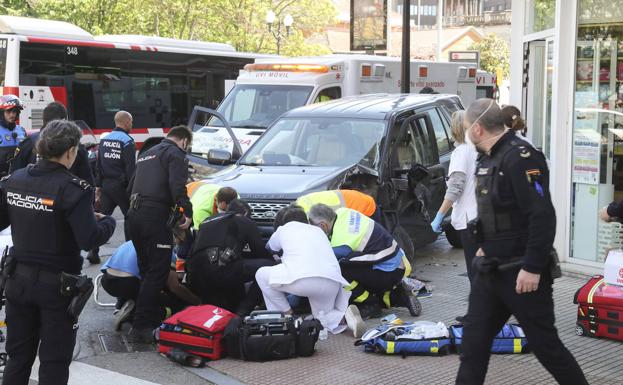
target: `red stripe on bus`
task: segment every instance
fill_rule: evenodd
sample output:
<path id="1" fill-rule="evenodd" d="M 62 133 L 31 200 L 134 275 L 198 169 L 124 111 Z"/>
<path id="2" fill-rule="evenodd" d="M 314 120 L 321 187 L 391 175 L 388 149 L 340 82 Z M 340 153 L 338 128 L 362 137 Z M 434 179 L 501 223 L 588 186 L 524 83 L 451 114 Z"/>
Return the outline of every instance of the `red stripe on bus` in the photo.
<path id="1" fill-rule="evenodd" d="M 131 49 L 136 51 L 140 51 L 141 49 L 141 47 L 137 45 L 130 45 Z"/>
<path id="2" fill-rule="evenodd" d="M 65 87 L 50 87 L 51 92 L 55 101 L 61 103 L 66 106 L 67 106 L 67 91 Z"/>
<path id="3" fill-rule="evenodd" d="M 132 128 L 130 134 L 149 134 L 149 129 L 147 128 Z M 103 133 L 110 132 L 114 129 L 110 128 L 94 128 L 92 130 L 94 134 L 99 135 Z M 165 132 L 164 129 L 163 132 Z"/>
<path id="4" fill-rule="evenodd" d="M 1 88 L 3 89 L 2 94 L 11 94 L 15 95 L 19 97 L 19 87 L 7 87 L 9 86 Z"/>
<path id="5" fill-rule="evenodd" d="M 62 45 L 85 46 L 99 47 L 106 48 L 116 48 L 115 44 L 101 42 L 89 41 L 71 40 L 51 38 L 27 37 L 28 42 L 38 43 L 57 44 Z"/>

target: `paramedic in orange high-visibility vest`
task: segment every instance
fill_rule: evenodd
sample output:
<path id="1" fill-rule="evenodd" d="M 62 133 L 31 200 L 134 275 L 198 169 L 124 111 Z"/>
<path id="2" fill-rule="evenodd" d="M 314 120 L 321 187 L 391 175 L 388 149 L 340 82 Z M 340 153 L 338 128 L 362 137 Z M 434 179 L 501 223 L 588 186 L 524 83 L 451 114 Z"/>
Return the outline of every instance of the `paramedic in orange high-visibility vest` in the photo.
<path id="1" fill-rule="evenodd" d="M 298 198 L 296 204 L 302 207 L 307 214 L 311 207 L 316 204 L 321 203 L 330 207 L 335 211 L 340 208 L 348 208 L 359 212 L 368 217 L 378 221 L 380 216 L 378 212 L 376 203 L 373 197 L 357 190 L 345 189 L 333 190 L 315 192 L 304 195 Z"/>

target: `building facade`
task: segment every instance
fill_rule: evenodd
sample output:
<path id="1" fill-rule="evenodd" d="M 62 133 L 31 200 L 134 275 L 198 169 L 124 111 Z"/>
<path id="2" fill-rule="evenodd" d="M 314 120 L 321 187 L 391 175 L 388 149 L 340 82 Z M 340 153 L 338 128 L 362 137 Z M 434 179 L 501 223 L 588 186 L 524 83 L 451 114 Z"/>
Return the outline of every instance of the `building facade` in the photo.
<path id="1" fill-rule="evenodd" d="M 612 201 L 623 199 L 623 0 L 526 0 L 512 2 L 511 69 L 510 103 L 520 107 L 525 117 L 531 140 L 549 157 L 551 173 L 550 186 L 557 215 L 557 234 L 555 245 L 567 269 L 589 272 L 601 270 L 608 249 L 623 246 L 623 231 L 620 224 L 600 222 L 597 211 Z"/>
<path id="2" fill-rule="evenodd" d="M 511 0 L 443 0 L 443 23 L 444 27 L 480 26 L 489 25 L 510 24 L 511 20 Z M 413 26 L 423 29 L 436 28 L 437 16 L 438 0 L 410 0 L 410 13 Z M 389 1 L 391 11 L 401 14 L 403 9 L 404 2 L 400 0 Z"/>

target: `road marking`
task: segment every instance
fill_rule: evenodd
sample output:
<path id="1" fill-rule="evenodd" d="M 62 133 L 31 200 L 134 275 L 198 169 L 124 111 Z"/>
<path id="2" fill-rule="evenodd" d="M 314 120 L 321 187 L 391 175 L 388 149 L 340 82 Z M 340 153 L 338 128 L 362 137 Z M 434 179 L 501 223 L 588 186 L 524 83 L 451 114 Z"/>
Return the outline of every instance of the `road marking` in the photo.
<path id="1" fill-rule="evenodd" d="M 70 373 L 68 385 L 82 385 L 86 384 L 93 385 L 108 385 L 112 384 L 135 385 L 159 385 L 159 384 L 129 376 L 95 366 L 75 361 L 73 361 L 70 366 Z M 38 357 L 33 365 L 30 379 L 38 382 L 39 361 Z"/>

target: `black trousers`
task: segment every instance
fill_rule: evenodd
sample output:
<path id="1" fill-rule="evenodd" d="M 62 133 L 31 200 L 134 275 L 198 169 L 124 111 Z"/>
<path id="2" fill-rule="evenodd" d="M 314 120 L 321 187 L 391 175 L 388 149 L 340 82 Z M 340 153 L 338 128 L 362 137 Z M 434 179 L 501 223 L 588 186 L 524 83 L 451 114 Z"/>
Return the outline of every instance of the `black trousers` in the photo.
<path id="1" fill-rule="evenodd" d="M 255 258 L 241 259 L 228 266 L 220 267 L 210 264 L 206 258 L 194 257 L 188 259 L 189 267 L 189 279 L 192 290 L 198 294 L 204 303 L 210 303 L 240 314 L 248 314 L 257 306 L 261 304 L 263 299 L 261 290 L 255 280 L 255 274 L 259 268 L 266 266 L 272 266 L 276 263 L 273 259 Z M 253 282 L 246 293 L 245 286 L 246 282 Z"/>
<path id="2" fill-rule="evenodd" d="M 128 300 L 136 300 L 138 296 L 141 282 L 138 277 L 119 277 L 111 275 L 104 271 L 101 282 L 102 286 L 107 293 L 117 298 L 119 307 Z"/>
<path id="3" fill-rule="evenodd" d="M 133 327 L 137 329 L 150 329 L 159 326 L 161 319 L 161 291 L 165 288 L 170 269 L 173 241 L 172 230 L 166 226 L 169 211 L 150 207 L 142 207 L 137 210 L 131 210 L 129 217 L 129 225 L 131 238 L 136 249 L 139 269 L 142 279 L 136 305 Z"/>
<path id="4" fill-rule="evenodd" d="M 400 283 L 405 273 L 405 269 L 396 269 L 390 272 L 374 269 L 370 265 L 340 264 L 342 275 L 350 284 L 351 297 L 348 302 L 353 303 L 361 304 L 366 302 L 383 300 L 383 298 L 387 292 L 394 292 L 393 288 Z M 395 299 L 393 302 L 396 306 L 402 306 L 405 304 L 397 303 Z M 391 306 L 386 303 L 386 306 Z"/>
<path id="5" fill-rule="evenodd" d="M 564 385 L 587 384 L 582 371 L 574 358 L 559 339 L 554 323 L 555 319 L 552 292 L 552 280 L 547 273 L 542 275 L 537 291 L 518 295 L 515 291 L 518 269 L 495 273 L 490 276 L 475 275 L 470 294 L 468 313 L 464 325 L 464 333 L 460 358 L 461 362 L 455 384 L 467 385 L 484 383 L 489 361 L 492 342 L 494 337 L 508 320 L 511 314 L 515 316 L 525 333 L 529 344 L 537 358 L 559 383 Z"/>
<path id="6" fill-rule="evenodd" d="M 461 241 L 463 247 L 465 260 L 466 264 L 467 273 L 470 283 L 473 282 L 474 273 L 474 269 L 472 265 L 473 260 L 479 247 L 467 229 L 462 230 L 458 230 Z"/>
<path id="7" fill-rule="evenodd" d="M 6 348 L 9 359 L 3 375 L 3 385 L 25 385 L 29 383 L 30 372 L 38 350 L 40 363 L 39 374 L 39 385 L 60 385 L 67 384 L 69 376 L 69 366 L 72 360 L 73 351 L 76 339 L 76 331 L 74 327 L 74 321 L 66 312 L 71 298 L 60 295 L 60 285 L 40 282 L 36 276 L 30 277 L 15 276 L 8 280 L 5 292 L 7 301 L 6 306 L 7 337 Z"/>
<path id="8" fill-rule="evenodd" d="M 112 215 L 115 209 L 118 205 L 126 221 L 124 224 L 124 230 L 125 240 L 129 241 L 129 229 L 127 223 L 127 217 L 130 204 L 128 194 L 126 190 L 126 185 L 121 181 L 113 179 L 104 179 L 102 182 L 100 204 L 100 212 L 105 215 Z"/>

